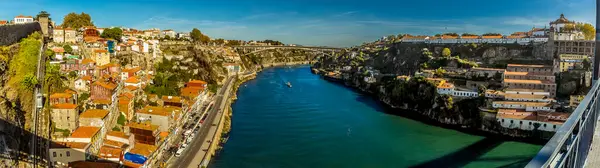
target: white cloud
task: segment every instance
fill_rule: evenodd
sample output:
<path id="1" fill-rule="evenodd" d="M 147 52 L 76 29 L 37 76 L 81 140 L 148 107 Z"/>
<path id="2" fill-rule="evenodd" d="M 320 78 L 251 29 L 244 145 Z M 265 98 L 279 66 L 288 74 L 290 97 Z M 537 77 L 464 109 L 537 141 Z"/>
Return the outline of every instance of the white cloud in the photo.
<path id="1" fill-rule="evenodd" d="M 508 25 L 525 26 L 536 26 L 538 27 L 543 26 L 541 27 L 548 25 L 551 20 L 552 22 L 552 19 L 548 18 L 534 18 L 518 17 L 514 17 L 512 18 L 508 18 L 504 19 L 503 23 Z"/>

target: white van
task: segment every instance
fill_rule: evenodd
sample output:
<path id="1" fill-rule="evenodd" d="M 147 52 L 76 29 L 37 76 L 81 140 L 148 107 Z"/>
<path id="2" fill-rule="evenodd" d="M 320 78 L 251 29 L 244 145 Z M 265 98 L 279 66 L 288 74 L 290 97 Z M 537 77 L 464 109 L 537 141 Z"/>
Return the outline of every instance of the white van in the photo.
<path id="1" fill-rule="evenodd" d="M 185 149 L 185 147 L 181 147 L 183 148 L 180 148 L 176 151 L 175 156 L 176 157 L 182 156 L 181 155 L 182 153 Z"/>

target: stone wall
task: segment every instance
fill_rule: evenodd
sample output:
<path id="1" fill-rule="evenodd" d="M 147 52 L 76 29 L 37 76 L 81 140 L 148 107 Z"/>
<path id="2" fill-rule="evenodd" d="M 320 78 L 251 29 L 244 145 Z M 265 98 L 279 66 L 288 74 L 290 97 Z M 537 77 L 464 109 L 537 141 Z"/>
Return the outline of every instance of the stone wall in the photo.
<path id="1" fill-rule="evenodd" d="M 10 25 L 6 25 L 0 26 L 0 46 L 9 45 L 16 43 L 18 43 L 21 39 L 26 37 L 32 33 L 36 31 L 41 31 L 41 27 L 39 23 L 35 22 L 34 23 L 20 24 Z"/>

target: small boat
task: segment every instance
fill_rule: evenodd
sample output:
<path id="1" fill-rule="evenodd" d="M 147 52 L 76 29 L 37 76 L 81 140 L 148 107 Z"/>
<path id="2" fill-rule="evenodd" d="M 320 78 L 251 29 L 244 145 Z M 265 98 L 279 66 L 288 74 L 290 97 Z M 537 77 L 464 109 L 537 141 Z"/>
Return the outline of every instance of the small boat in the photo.
<path id="1" fill-rule="evenodd" d="M 286 85 L 291 88 L 292 86 L 290 82 L 287 82 Z"/>

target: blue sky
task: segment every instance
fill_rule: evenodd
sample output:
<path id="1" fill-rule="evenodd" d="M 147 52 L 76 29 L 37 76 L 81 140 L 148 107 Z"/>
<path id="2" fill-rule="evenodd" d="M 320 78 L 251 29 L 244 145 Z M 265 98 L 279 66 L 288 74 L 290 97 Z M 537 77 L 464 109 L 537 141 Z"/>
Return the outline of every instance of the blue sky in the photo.
<path id="1" fill-rule="evenodd" d="M 105 0 L 101 1 L 87 0 L 0 0 L 0 20 L 8 20 L 19 14 L 34 15 L 43 10 L 48 11 L 55 22 L 61 23 L 64 16 L 71 12 L 84 12 L 90 14 L 94 23 L 99 27 L 122 26 L 143 29 L 151 28 L 170 29 L 189 32 L 194 26 L 213 38 L 252 40 L 275 39 L 283 42 L 306 45 L 351 46 L 374 40 L 385 35 L 402 33 L 419 34 L 433 34 L 446 32 L 473 33 L 497 32 L 507 34 L 512 32 L 529 30 L 532 26 L 543 27 L 563 13 L 568 19 L 584 22 L 595 23 L 595 2 L 591 0 L 414 0 L 407 1 L 397 0 L 268 0 L 179 0 Z"/>

